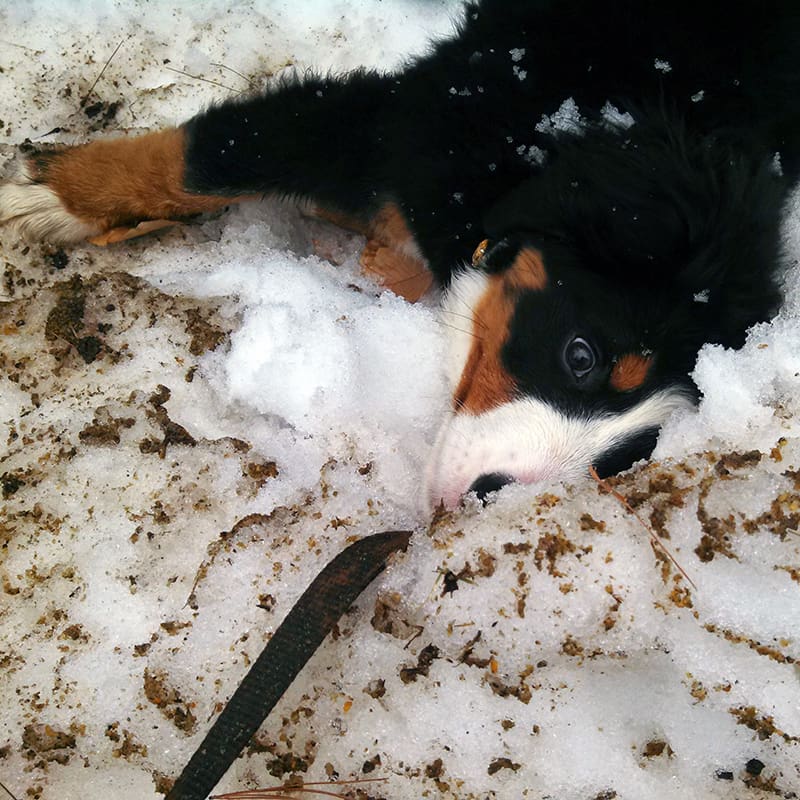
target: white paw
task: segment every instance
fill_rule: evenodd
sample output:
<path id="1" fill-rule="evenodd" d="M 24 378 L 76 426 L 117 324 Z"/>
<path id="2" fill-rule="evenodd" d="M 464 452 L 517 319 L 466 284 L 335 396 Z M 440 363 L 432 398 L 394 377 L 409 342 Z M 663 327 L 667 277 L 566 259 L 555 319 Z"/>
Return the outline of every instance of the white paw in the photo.
<path id="1" fill-rule="evenodd" d="M 66 243 L 80 241 L 101 232 L 101 227 L 86 223 L 67 211 L 57 194 L 47 186 L 32 179 L 27 164 L 23 163 L 16 175 L 0 184 L 0 225 L 6 225 L 22 237 L 31 240 L 45 240 L 57 243 Z"/>

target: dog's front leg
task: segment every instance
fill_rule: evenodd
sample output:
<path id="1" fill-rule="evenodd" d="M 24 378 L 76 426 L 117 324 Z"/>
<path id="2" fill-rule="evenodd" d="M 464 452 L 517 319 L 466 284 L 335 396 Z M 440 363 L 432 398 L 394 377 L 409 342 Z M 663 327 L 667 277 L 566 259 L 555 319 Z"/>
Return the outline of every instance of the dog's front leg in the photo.
<path id="1" fill-rule="evenodd" d="M 374 168 L 380 157 L 379 110 L 386 96 L 386 78 L 372 73 L 359 72 L 337 79 L 308 78 L 283 82 L 278 88 L 245 100 L 231 101 L 206 110 L 182 126 L 145 135 L 102 140 L 75 147 L 35 152 L 26 157 L 16 176 L 0 185 L 0 223 L 8 223 L 28 238 L 66 242 L 101 236 L 119 227 L 131 227 L 144 220 L 178 219 L 217 209 L 239 199 L 267 193 L 306 198 L 330 208 L 368 220 L 378 205 L 382 191 Z"/>
<path id="2" fill-rule="evenodd" d="M 144 220 L 172 220 L 219 208 L 230 202 L 231 198 L 193 194 L 184 187 L 186 133 L 182 127 L 139 136 L 101 140 L 82 146 L 36 152 L 25 159 L 14 177 L 0 186 L 0 222 L 7 222 L 26 238 L 68 242 L 109 234 L 116 229 L 129 228 Z"/>

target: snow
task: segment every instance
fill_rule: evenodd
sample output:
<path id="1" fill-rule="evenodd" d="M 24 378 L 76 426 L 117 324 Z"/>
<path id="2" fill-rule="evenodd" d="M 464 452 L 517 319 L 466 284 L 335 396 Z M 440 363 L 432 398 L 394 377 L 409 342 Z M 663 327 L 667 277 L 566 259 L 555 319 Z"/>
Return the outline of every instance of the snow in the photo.
<path id="1" fill-rule="evenodd" d="M 536 132 L 546 133 L 562 132 L 572 134 L 581 134 L 585 128 L 585 121 L 581 115 L 578 106 L 573 98 L 567 98 L 556 112 L 551 115 L 543 115 L 539 123 L 535 127 Z"/>
<path id="2" fill-rule="evenodd" d="M 360 239 L 267 200 L 201 223 L 110 248 L 26 246 L 1 233 L 0 432 L 0 782 L 21 798 L 152 799 L 181 768 L 253 659 L 320 567 L 355 537 L 393 528 L 416 528 L 411 547 L 369 588 L 299 677 L 217 791 L 276 786 L 295 773 L 305 781 L 381 779 L 349 787 L 373 798 L 519 798 L 788 798 L 800 794 L 800 642 L 800 438 L 797 424 L 800 368 L 800 208 L 787 208 L 787 303 L 773 324 L 757 326 L 740 352 L 704 347 L 694 375 L 705 397 L 699 409 L 671 420 L 652 462 L 618 479 L 615 489 L 658 531 L 695 586 L 653 550 L 646 529 L 616 498 L 593 485 L 505 488 L 494 504 L 426 520 L 421 476 L 448 399 L 443 359 L 446 333 L 432 301 L 411 307 L 359 275 Z M 451 28 L 458 2 L 243 2 L 76 4 L 29 0 L 2 9 L 0 163 L 24 140 L 82 142 L 96 129 L 140 129 L 175 123 L 214 99 L 287 67 L 345 70 L 363 63 L 391 69 Z M 79 105 L 119 43 L 91 98 L 121 105 L 113 122 L 87 117 Z M 549 125 L 581 119 L 567 101 Z M 77 351 L 95 342 L 101 350 L 89 364 Z"/>

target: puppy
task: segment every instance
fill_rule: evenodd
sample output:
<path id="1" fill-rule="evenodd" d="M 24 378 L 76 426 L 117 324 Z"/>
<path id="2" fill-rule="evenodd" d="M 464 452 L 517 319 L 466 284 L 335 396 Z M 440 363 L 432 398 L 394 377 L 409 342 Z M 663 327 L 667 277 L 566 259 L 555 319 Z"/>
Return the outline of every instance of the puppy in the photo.
<path id="1" fill-rule="evenodd" d="M 311 202 L 369 234 L 368 259 L 400 264 L 407 274 L 424 265 L 444 290 L 443 309 L 460 321 L 452 345 L 453 410 L 438 435 L 427 477 L 428 503 L 455 506 L 469 490 L 483 497 L 507 483 L 579 478 L 591 466 L 608 476 L 651 454 L 661 425 L 672 412 L 699 399 L 689 375 L 704 342 L 739 348 L 750 325 L 769 318 L 779 302 L 781 206 L 800 169 L 800 6 L 788 0 L 643 3 L 638 0 L 485 0 L 466 4 L 457 33 L 394 74 L 362 70 L 341 76 L 288 77 L 260 94 L 210 107 L 176 129 L 31 155 L 18 176 L 0 187 L 0 218 L 28 237 L 64 241 L 114 234 L 115 229 L 218 209 L 238 199 L 269 193 Z"/>

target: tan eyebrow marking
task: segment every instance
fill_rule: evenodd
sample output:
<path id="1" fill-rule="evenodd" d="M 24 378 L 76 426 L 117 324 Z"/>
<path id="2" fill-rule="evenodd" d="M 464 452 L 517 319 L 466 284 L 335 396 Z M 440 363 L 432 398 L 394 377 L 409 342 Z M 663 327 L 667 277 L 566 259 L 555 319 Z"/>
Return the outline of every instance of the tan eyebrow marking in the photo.
<path id="1" fill-rule="evenodd" d="M 481 414 L 512 399 L 516 386 L 514 379 L 503 367 L 501 355 L 503 347 L 508 339 L 510 326 L 520 292 L 528 290 L 542 291 L 547 285 L 547 273 L 540 253 L 532 248 L 525 248 L 520 251 L 511 267 L 501 274 L 489 276 L 488 287 L 473 311 L 473 331 L 475 338 L 453 399 L 454 408 L 457 413 Z"/>
<path id="2" fill-rule="evenodd" d="M 509 287 L 518 290 L 543 290 L 547 284 L 547 275 L 542 257 L 538 251 L 531 248 L 524 248 L 519 253 L 510 269 L 505 272 L 502 276 Z"/>
<path id="3" fill-rule="evenodd" d="M 609 382 L 611 387 L 617 391 L 623 392 L 632 390 L 641 387 L 647 377 L 648 372 L 653 362 L 652 357 L 635 354 L 626 354 L 619 359 L 612 369 Z"/>

